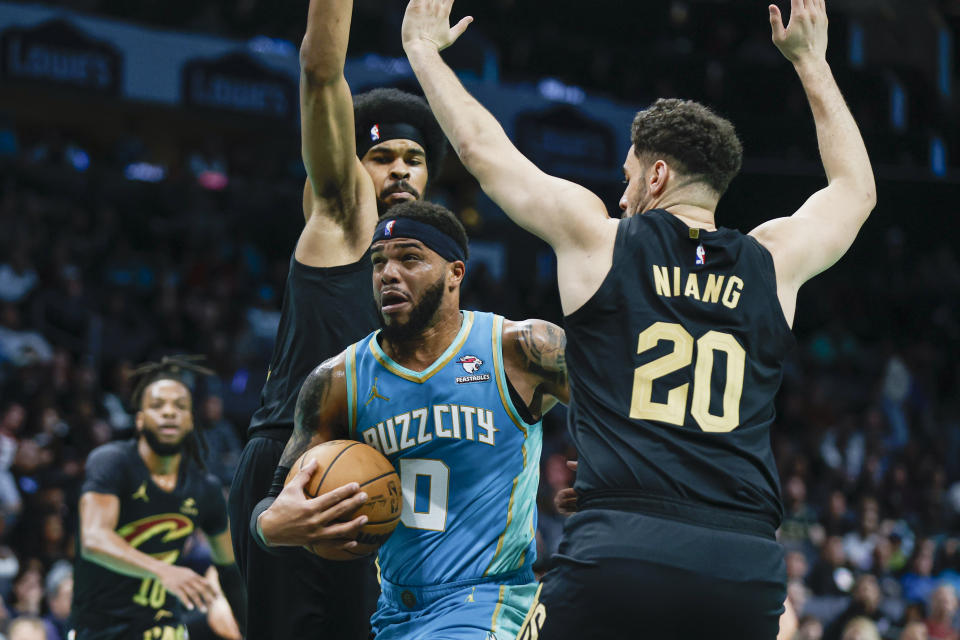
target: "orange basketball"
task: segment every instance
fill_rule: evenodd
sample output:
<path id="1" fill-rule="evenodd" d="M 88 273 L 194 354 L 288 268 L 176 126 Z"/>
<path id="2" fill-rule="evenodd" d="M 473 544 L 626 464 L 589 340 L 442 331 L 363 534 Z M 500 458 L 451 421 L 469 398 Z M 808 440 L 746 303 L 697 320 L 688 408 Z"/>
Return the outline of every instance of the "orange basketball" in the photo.
<path id="1" fill-rule="evenodd" d="M 309 551 L 329 560 L 350 560 L 373 554 L 390 535 L 399 523 L 402 509 L 401 486 L 398 474 L 388 459 L 375 449 L 365 444 L 350 440 L 335 440 L 318 445 L 305 452 L 293 465 L 286 479 L 286 484 L 311 460 L 316 460 L 317 466 L 310 480 L 304 488 L 306 495 L 312 498 L 355 481 L 368 496 L 368 500 L 356 511 L 344 517 L 342 521 L 350 520 L 360 515 L 366 515 L 369 521 L 361 528 L 357 537 L 358 547 L 351 550 L 333 550 L 323 547 L 307 547 Z"/>

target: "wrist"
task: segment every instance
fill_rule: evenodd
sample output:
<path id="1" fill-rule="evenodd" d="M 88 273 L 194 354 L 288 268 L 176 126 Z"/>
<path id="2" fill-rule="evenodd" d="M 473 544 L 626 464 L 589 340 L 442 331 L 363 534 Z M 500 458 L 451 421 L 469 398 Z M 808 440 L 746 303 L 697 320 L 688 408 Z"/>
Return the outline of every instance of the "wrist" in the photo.
<path id="1" fill-rule="evenodd" d="M 264 531 L 264 524 L 267 518 L 269 511 L 269 509 L 258 516 L 256 522 L 256 533 L 264 544 L 269 547 L 275 545 L 272 545 Z M 269 527 L 269 521 L 267 521 L 267 527 Z"/>
<path id="2" fill-rule="evenodd" d="M 433 41 L 422 38 L 417 38 L 403 42 L 403 47 L 409 59 L 417 57 L 427 57 L 435 55 L 439 55 L 440 47 Z"/>
<path id="3" fill-rule="evenodd" d="M 793 61 L 793 66 L 801 79 L 814 75 L 820 74 L 824 72 L 830 72 L 830 68 L 825 57 L 815 55 L 811 54 L 800 57 Z"/>

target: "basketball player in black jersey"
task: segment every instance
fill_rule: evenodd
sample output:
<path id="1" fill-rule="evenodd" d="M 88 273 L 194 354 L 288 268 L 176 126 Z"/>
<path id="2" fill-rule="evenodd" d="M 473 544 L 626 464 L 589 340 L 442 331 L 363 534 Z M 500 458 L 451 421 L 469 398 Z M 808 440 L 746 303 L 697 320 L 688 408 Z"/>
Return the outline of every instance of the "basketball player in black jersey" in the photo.
<path id="1" fill-rule="evenodd" d="M 78 538 L 71 621 L 76 640 L 184 640 L 187 630 L 181 619 L 183 608 L 205 610 L 217 594 L 205 579 L 188 568 L 178 565 L 186 540 L 195 530 L 202 530 L 209 544 L 224 593 L 242 625 L 245 604 L 242 581 L 235 564 L 220 481 L 203 469 L 194 432 L 191 392 L 180 378 L 184 369 L 198 370 L 187 361 L 173 358 L 143 368 L 133 395 L 138 437 L 130 441 L 109 443 L 94 450 L 88 458 L 80 503 L 80 534 Z"/>
<path id="2" fill-rule="evenodd" d="M 274 556 L 259 548 L 248 527 L 255 505 L 268 494 L 282 451 L 293 429 L 295 403 L 303 381 L 314 368 L 378 327 L 377 312 L 370 295 L 371 261 L 366 254 L 380 213 L 398 203 L 421 198 L 430 176 L 438 172 L 447 142 L 424 100 L 396 90 L 376 90 L 353 98 L 343 74 L 353 5 L 353 0 L 310 0 L 306 33 L 301 48 L 301 99 L 302 153 L 308 175 L 303 198 L 304 227 L 290 262 L 279 328 L 268 377 L 261 394 L 261 406 L 251 419 L 248 442 L 241 457 L 228 500 L 236 554 L 251 600 L 258 604 L 250 609 L 248 636 L 258 640 L 317 637 L 351 640 L 366 639 L 378 592 L 373 564 L 366 559 L 353 563 L 328 563 L 300 550 L 291 555 Z M 339 527 L 322 527 L 321 531 L 333 537 L 350 535 Z M 331 506 L 346 494 L 331 494 Z"/>
<path id="3" fill-rule="evenodd" d="M 741 147 L 732 125 L 699 104 L 663 99 L 636 116 L 626 164 L 622 220 L 610 219 L 598 198 L 579 186 L 544 174 L 514 148 L 495 119 L 470 97 L 438 54 L 468 28 L 469 17 L 449 28 L 450 0 L 411 0 L 403 26 L 404 47 L 436 115 L 464 163 L 485 190 L 517 223 L 550 243 L 557 254 L 560 296 L 566 319 L 571 394 L 569 429 L 580 455 L 576 486 L 580 511 L 568 521 L 555 570 L 549 573 L 520 638 L 775 638 L 785 593 L 783 551 L 773 536 L 783 516 L 777 474 L 768 438 L 784 358 L 792 342 L 791 327 L 799 286 L 836 262 L 847 251 L 875 204 L 875 184 L 866 148 L 826 62 L 827 22 L 824 0 L 792 0 L 790 23 L 785 28 L 776 5 L 769 8 L 774 42 L 795 67 L 812 108 L 828 184 L 791 217 L 771 220 L 747 235 L 715 225 L 716 204 L 741 166 Z"/>

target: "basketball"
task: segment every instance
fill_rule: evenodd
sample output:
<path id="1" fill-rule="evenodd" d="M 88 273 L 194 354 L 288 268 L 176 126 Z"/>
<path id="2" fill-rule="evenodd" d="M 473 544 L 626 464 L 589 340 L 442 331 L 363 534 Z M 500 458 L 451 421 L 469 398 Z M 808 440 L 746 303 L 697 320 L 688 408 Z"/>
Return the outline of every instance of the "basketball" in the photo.
<path id="1" fill-rule="evenodd" d="M 332 549 L 325 547 L 306 547 L 309 551 L 326 559 L 340 561 L 351 560 L 375 553 L 382 543 L 388 538 L 399 523 L 402 509 L 401 486 L 398 474 L 389 460 L 376 450 L 368 445 L 353 440 L 335 440 L 318 445 L 308 450 L 295 462 L 286 479 L 287 484 L 307 464 L 314 459 L 318 464 L 310 480 L 304 488 L 306 494 L 310 499 L 355 481 L 368 496 L 368 500 L 356 511 L 344 517 L 341 521 L 348 521 L 360 515 L 366 515 L 369 520 L 361 529 L 357 537 L 358 547 L 352 550 Z"/>

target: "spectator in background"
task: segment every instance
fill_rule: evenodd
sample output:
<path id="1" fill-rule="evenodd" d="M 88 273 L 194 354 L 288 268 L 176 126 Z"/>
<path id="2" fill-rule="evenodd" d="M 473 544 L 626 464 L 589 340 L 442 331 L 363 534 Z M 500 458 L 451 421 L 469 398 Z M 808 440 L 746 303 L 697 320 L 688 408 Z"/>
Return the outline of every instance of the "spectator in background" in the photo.
<path id="1" fill-rule="evenodd" d="M 949 584 L 941 584 L 933 592 L 930 599 L 930 614 L 926 621 L 926 627 L 930 640 L 960 640 L 960 635 L 955 624 L 955 620 L 958 608 L 957 594 L 953 586 Z"/>
<path id="2" fill-rule="evenodd" d="M 861 571 L 870 571 L 873 560 L 873 551 L 877 542 L 880 520 L 879 505 L 876 499 L 868 496 L 863 498 L 860 505 L 858 529 L 844 536 L 844 549 L 846 556 L 854 568 Z"/>
<path id="3" fill-rule="evenodd" d="M 44 618 L 48 631 L 48 640 L 68 640 L 68 633 L 70 629 L 69 620 L 73 589 L 73 568 L 69 561 L 58 561 L 47 575 L 45 582 L 45 589 L 49 613 Z"/>
<path id="4" fill-rule="evenodd" d="M 898 638 L 898 640 L 928 640 L 928 635 L 926 625 L 920 622 L 913 622 L 906 624 Z"/>
<path id="5" fill-rule="evenodd" d="M 20 573 L 14 582 L 13 591 L 13 599 L 11 607 L 11 613 L 14 618 L 25 616 L 40 617 L 43 600 L 43 578 L 41 568 L 38 562 L 31 560 L 22 565 Z"/>
<path id="6" fill-rule="evenodd" d="M 877 627 L 870 619 L 863 617 L 853 618 L 844 628 L 841 636 L 841 640 L 882 640 Z"/>
<path id="7" fill-rule="evenodd" d="M 804 615 L 799 622 L 798 629 L 793 640 L 822 640 L 823 634 L 823 626 L 821 621 L 816 617 L 809 615 Z"/>
<path id="8" fill-rule="evenodd" d="M 885 634 L 892 628 L 893 624 L 880 609 L 882 595 L 876 577 L 871 574 L 862 574 L 857 579 L 854 587 L 850 604 L 827 628 L 824 634 L 824 640 L 840 640 L 848 638 L 848 633 L 851 623 L 857 620 L 868 620 L 875 633 L 880 632 Z M 853 638 L 859 639 L 869 637 L 861 635 L 868 632 L 862 627 Z"/>
<path id="9" fill-rule="evenodd" d="M 854 575 L 846 558 L 842 538 L 835 536 L 830 536 L 826 541 L 821 550 L 821 554 L 819 559 L 810 575 L 808 583 L 814 594 L 827 596 L 836 595 L 843 595 L 849 593 L 854 583 Z"/>
<path id="10" fill-rule="evenodd" d="M 839 489 L 834 489 L 830 494 L 827 504 L 827 508 L 821 522 L 826 535 L 831 536 L 843 536 L 850 532 L 855 526 L 855 522 L 853 516 L 848 508 L 846 496 L 844 492 Z"/>
<path id="11" fill-rule="evenodd" d="M 38 283 L 38 274 L 29 261 L 28 255 L 24 247 L 18 246 L 12 253 L 9 261 L 0 265 L 0 301 L 18 303 L 24 300 L 34 289 Z"/>
<path id="12" fill-rule="evenodd" d="M 11 470 L 17 452 L 18 444 L 16 436 L 23 426 L 26 419 L 26 412 L 23 406 L 16 402 L 9 402 L 4 405 L 0 414 L 0 508 L 8 524 L 12 524 L 22 509 L 22 502 L 16 482 Z"/>
<path id="13" fill-rule="evenodd" d="M 204 461 L 209 471 L 220 480 L 224 487 L 230 487 L 242 447 L 235 426 L 224 417 L 223 408 L 223 399 L 218 395 L 212 394 L 207 396 L 202 405 L 199 426 L 203 431 L 203 436 L 206 442 L 207 449 Z"/>
<path id="14" fill-rule="evenodd" d="M 785 511 L 779 534 L 780 541 L 789 549 L 798 549 L 810 543 L 811 528 L 817 525 L 817 514 L 807 501 L 807 485 L 799 475 L 793 475 L 788 480 L 785 487 Z"/>
<path id="15" fill-rule="evenodd" d="M 928 539 L 924 539 L 917 542 L 907 571 L 901 578 L 902 596 L 906 602 L 926 602 L 936 586 L 936 581 L 932 575 L 934 565 L 935 549 L 935 541 Z"/>
<path id="16" fill-rule="evenodd" d="M 38 332 L 24 328 L 19 307 L 11 303 L 3 303 L 0 309 L 0 362 L 6 361 L 18 368 L 38 364 L 49 363 L 53 356 L 53 351 L 48 341 Z"/>
<path id="17" fill-rule="evenodd" d="M 15 620 L 9 625 L 7 636 L 8 640 L 48 640 L 46 630 L 42 620 L 34 616 L 25 616 Z"/>

